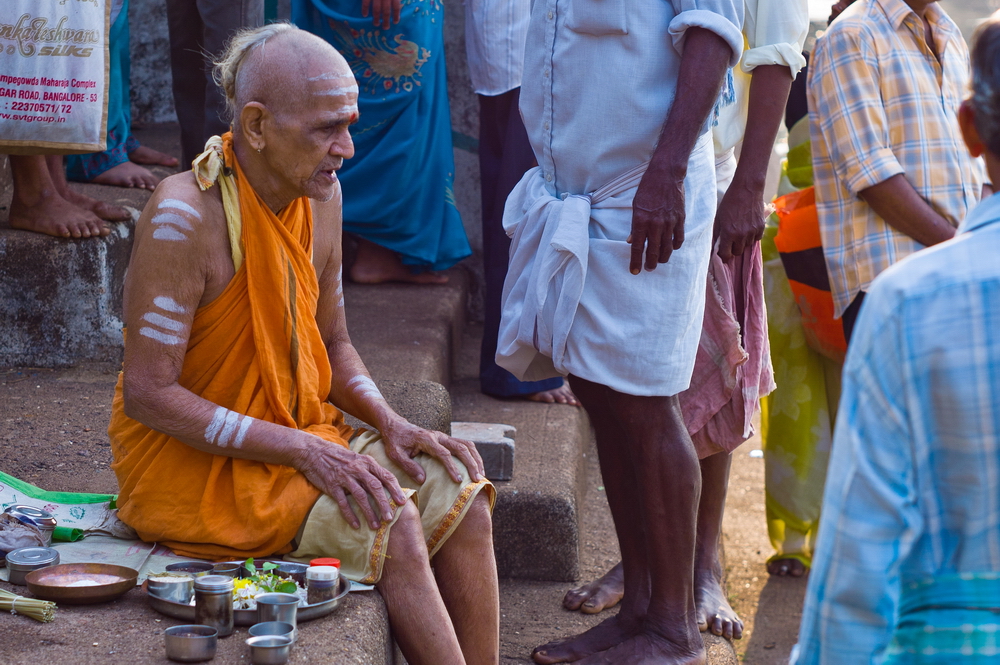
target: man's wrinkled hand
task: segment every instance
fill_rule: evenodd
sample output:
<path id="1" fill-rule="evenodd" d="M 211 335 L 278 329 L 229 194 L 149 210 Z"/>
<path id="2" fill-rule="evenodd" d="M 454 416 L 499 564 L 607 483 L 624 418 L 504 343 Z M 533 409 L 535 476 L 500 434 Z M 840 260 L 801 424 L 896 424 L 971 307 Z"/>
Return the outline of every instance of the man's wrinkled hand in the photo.
<path id="1" fill-rule="evenodd" d="M 763 238 L 767 213 L 762 194 L 739 186 L 730 186 L 719 205 L 715 220 L 713 236 L 718 245 L 718 254 L 723 261 L 728 261 L 734 256 L 738 256 Z"/>
<path id="2" fill-rule="evenodd" d="M 485 477 L 484 464 L 473 442 L 451 437 L 441 432 L 426 430 L 404 421 L 398 425 L 385 429 L 382 433 L 387 455 L 418 483 L 425 482 L 425 473 L 423 467 L 413 459 L 419 454 L 424 453 L 439 460 L 445 467 L 452 480 L 457 483 L 464 482 L 453 458 L 458 458 L 468 468 L 471 482 L 477 482 Z"/>
<path id="3" fill-rule="evenodd" d="M 366 18 L 371 10 L 373 18 L 373 24 L 385 30 L 390 28 L 391 23 L 399 24 L 401 9 L 401 0 L 362 0 L 362 16 Z"/>
<path id="4" fill-rule="evenodd" d="M 376 530 L 382 521 L 391 521 L 394 513 L 386 494 L 398 505 L 405 503 L 406 497 L 393 474 L 379 464 L 370 456 L 358 454 L 342 446 L 331 443 L 323 442 L 310 447 L 306 460 L 296 467 L 314 485 L 337 502 L 344 516 L 353 528 L 359 528 L 360 523 L 348 500 L 348 495 L 353 496 L 370 527 Z M 379 509 L 379 515 L 375 514 L 368 499 L 370 495 Z"/>
<path id="5" fill-rule="evenodd" d="M 634 275 L 639 274 L 644 265 L 647 271 L 653 271 L 659 263 L 666 263 L 674 250 L 680 249 L 684 241 L 685 201 L 683 178 L 677 179 L 670 176 L 664 171 L 651 168 L 643 176 L 633 200 L 633 212 L 631 232 L 627 240 L 631 245 L 630 272 Z"/>

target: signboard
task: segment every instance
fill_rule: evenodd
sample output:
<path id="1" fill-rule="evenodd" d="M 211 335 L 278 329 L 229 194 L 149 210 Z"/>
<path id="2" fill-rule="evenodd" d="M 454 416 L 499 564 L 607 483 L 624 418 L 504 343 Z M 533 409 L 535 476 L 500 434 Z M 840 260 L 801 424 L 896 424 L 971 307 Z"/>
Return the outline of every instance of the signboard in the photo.
<path id="1" fill-rule="evenodd" d="M 110 0 L 3 0 L 0 4 L 0 153 L 19 154 L 97 152 L 106 149 Z"/>

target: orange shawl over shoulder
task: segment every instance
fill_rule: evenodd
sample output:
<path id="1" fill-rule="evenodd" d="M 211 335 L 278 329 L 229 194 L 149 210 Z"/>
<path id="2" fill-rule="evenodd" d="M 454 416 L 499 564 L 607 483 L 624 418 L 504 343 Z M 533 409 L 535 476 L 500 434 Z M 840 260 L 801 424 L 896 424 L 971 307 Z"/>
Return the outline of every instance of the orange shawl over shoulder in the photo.
<path id="1" fill-rule="evenodd" d="M 326 401 L 331 381 L 331 366 L 315 319 L 319 292 L 317 277 L 311 261 L 313 234 L 311 208 L 307 198 L 297 199 L 275 216 L 247 183 L 233 153 L 229 134 L 224 140 L 224 163 L 235 171 L 242 226 L 244 262 L 219 298 L 196 311 L 179 384 L 206 400 L 251 417 L 306 431 L 343 446 L 352 433 L 338 410 Z M 115 394 L 109 431 L 119 487 L 119 517 L 135 529 L 143 540 L 165 544 L 180 555 L 215 559 L 264 556 L 285 551 L 320 492 L 293 468 L 202 452 L 124 416 L 121 376 Z"/>

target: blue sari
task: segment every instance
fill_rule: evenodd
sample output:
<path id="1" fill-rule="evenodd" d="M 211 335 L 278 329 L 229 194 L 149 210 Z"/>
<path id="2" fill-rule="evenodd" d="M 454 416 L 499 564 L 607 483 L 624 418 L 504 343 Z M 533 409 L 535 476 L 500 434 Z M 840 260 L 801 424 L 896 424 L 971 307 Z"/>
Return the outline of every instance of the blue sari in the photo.
<path id="1" fill-rule="evenodd" d="M 453 194 L 454 165 L 444 54 L 443 12 L 440 0 L 402 0 L 401 21 L 386 30 L 373 26 L 371 17 L 361 17 L 361 0 L 292 0 L 292 22 L 326 40 L 344 55 L 358 81 L 360 121 L 351 129 L 356 153 L 337 173 L 344 189 L 343 229 L 400 254 L 404 264 L 416 270 L 443 270 L 472 254 Z"/>

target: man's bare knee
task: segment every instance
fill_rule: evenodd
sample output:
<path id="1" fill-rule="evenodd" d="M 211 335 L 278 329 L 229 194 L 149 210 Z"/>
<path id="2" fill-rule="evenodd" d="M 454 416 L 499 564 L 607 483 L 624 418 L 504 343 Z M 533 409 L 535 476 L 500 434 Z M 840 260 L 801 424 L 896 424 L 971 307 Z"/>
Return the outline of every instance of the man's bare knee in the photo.
<path id="1" fill-rule="evenodd" d="M 400 514 L 390 530 L 387 547 L 390 556 L 398 556 L 406 558 L 415 556 L 419 558 L 421 554 L 426 557 L 427 551 L 419 511 L 414 502 L 410 500 L 401 507 Z"/>

